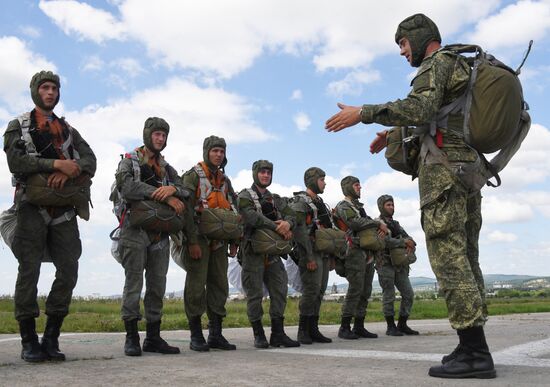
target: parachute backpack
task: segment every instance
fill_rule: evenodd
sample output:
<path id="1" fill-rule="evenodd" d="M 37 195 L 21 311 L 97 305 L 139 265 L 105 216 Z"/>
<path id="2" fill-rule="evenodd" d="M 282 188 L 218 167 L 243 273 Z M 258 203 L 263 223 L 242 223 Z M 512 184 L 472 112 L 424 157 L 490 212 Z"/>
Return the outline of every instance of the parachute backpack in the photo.
<path id="1" fill-rule="evenodd" d="M 532 122 L 528 113 L 529 107 L 523 97 L 522 87 L 518 76 L 531 48 L 533 41 L 531 40 L 524 58 L 517 70 L 513 70 L 477 45 L 455 44 L 446 46 L 441 49 L 456 55 L 472 53 L 473 57 L 462 56 L 471 67 L 471 75 L 465 93 L 454 101 L 440 109 L 436 117 L 429 125 L 429 135 L 434 136 L 437 127 L 447 128 L 447 121 L 450 114 L 462 112 L 464 116 L 463 130 L 456 132 L 463 136 L 465 142 L 480 154 L 480 166 L 477 177 L 470 179 L 474 188 L 480 189 L 485 183 L 490 186 L 497 187 L 502 183 L 498 175 L 518 150 L 529 131 Z M 500 151 L 490 162 L 486 160 L 482 153 L 491 153 Z M 459 171 L 458 174 L 467 174 L 472 171 Z M 489 181 L 493 176 L 496 180 L 496 185 Z"/>

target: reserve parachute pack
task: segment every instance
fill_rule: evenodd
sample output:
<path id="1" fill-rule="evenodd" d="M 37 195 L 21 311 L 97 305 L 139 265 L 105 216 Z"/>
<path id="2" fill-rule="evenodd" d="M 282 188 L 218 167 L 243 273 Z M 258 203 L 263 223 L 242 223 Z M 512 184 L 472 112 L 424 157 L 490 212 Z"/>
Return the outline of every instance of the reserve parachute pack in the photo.
<path id="1" fill-rule="evenodd" d="M 461 130 L 450 129 L 462 136 L 467 144 L 477 151 L 479 155 L 478 161 L 472 165 L 459 166 L 455 172 L 468 187 L 474 190 L 479 189 L 485 184 L 497 188 L 501 182 L 498 173 L 503 170 L 514 155 L 529 132 L 531 121 L 528 111 L 529 107 L 523 97 L 522 87 L 518 76 L 534 41 L 530 41 L 527 51 L 518 69 L 513 70 L 477 45 L 456 44 L 444 46 L 440 51 L 462 56 L 471 68 L 470 78 L 464 94 L 449 104 L 442 107 L 428 126 L 412 128 L 412 132 L 394 130 L 388 141 L 392 146 L 387 149 L 386 156 L 390 165 L 397 160 L 398 164 L 406 167 L 401 171 L 416 176 L 415 153 L 414 138 L 428 134 L 425 138 L 435 137 L 437 128 L 447 128 L 448 119 L 450 114 L 462 113 L 464 120 Z M 482 154 L 498 152 L 489 162 Z M 496 185 L 488 180 L 495 177 Z M 400 138 L 403 145 L 401 149 L 398 143 Z M 466 56 L 462 54 L 473 54 L 473 56 Z"/>
<path id="2" fill-rule="evenodd" d="M 242 235 L 243 229 L 240 217 L 231 199 L 231 195 L 229 191 L 229 185 L 224 177 L 224 181 L 221 187 L 215 188 L 210 181 L 205 172 L 200 164 L 194 166 L 194 170 L 199 177 L 199 186 L 200 196 L 195 209 L 196 213 L 200 215 L 198 225 L 199 233 L 213 240 L 238 240 Z M 229 202 L 229 209 L 213 207 L 208 200 L 212 194 L 215 199 L 213 204 L 218 205 L 223 201 Z M 225 199 L 226 194 L 229 200 Z"/>
<path id="3" fill-rule="evenodd" d="M 356 242 L 361 249 L 375 251 L 383 250 L 385 247 L 385 240 L 379 236 L 377 227 L 371 227 L 357 232 L 355 237 L 349 228 L 341 218 L 337 216 L 336 212 L 333 212 L 333 219 L 339 229 L 346 233 L 346 237 L 349 244 Z M 360 212 L 349 200 L 345 199 L 343 202 L 349 203 L 350 207 L 356 214 L 359 218 L 361 216 Z"/>

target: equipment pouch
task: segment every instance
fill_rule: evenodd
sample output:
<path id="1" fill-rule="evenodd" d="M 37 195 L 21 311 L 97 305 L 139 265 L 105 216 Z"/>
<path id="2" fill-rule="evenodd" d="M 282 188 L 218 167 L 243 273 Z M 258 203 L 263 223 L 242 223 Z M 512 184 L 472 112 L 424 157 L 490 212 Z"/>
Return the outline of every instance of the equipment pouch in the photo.
<path id="1" fill-rule="evenodd" d="M 75 179 L 69 179 L 61 190 L 48 187 L 48 182 L 49 174 L 43 173 L 38 173 L 28 177 L 25 184 L 25 192 L 28 202 L 40 206 L 51 206 L 56 207 L 73 206 L 78 208 L 86 207 L 90 199 L 90 187 L 92 183 L 90 176 L 86 174 L 81 175 Z"/>
<path id="2" fill-rule="evenodd" d="M 176 233 L 184 228 L 184 224 L 183 220 L 171 207 L 166 204 L 149 200 L 142 200 L 144 201 L 132 202 L 129 212 L 129 223 L 131 227 L 140 228 L 150 231 L 170 233 Z"/>
<path id="3" fill-rule="evenodd" d="M 419 137 L 415 135 L 406 127 L 395 127 L 390 130 L 387 135 L 387 145 L 385 155 L 389 166 L 393 169 L 415 177 L 417 176 L 418 157 L 420 153 L 420 144 Z"/>

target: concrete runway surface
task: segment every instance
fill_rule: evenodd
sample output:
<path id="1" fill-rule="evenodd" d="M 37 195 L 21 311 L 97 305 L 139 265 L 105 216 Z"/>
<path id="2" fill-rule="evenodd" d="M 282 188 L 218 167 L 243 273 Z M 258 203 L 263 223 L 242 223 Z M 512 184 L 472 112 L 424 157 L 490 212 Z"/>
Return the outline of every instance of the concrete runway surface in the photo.
<path id="1" fill-rule="evenodd" d="M 67 362 L 31 364 L 20 359 L 20 340 L 18 335 L 0 335 L 0 386 L 54 386 L 156 385 L 209 386 L 345 386 L 356 385 L 417 386 L 491 385 L 496 386 L 550 386 L 550 313 L 492 316 L 486 326 L 486 334 L 497 369 L 497 378 L 492 380 L 449 380 L 432 378 L 427 375 L 429 366 L 439 363 L 442 356 L 453 349 L 458 341 L 447 320 L 411 320 L 408 325 L 420 331 L 420 336 L 390 337 L 385 335 L 385 323 L 369 323 L 366 327 L 380 336 L 376 339 L 344 340 L 337 338 L 338 326 L 322 326 L 321 331 L 333 339 L 333 343 L 302 346 L 298 348 L 258 350 L 254 348 L 251 328 L 224 329 L 224 334 L 229 341 L 237 345 L 237 351 L 214 351 L 199 353 L 189 350 L 189 331 L 162 332 L 162 336 L 171 344 L 179 346 L 182 351 L 180 355 L 165 355 L 146 353 L 140 357 L 128 357 L 123 354 L 124 333 L 61 333 L 60 347 L 67 357 Z M 287 334 L 295 339 L 297 327 L 286 327 Z M 269 339 L 269 326 L 265 332 Z"/>

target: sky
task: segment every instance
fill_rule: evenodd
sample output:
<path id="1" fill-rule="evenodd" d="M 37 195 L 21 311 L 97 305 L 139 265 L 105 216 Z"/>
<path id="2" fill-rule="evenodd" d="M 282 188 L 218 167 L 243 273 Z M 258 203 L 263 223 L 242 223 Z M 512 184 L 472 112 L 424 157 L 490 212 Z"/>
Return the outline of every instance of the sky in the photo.
<path id="1" fill-rule="evenodd" d="M 417 182 L 387 166 L 383 154 L 371 155 L 367 148 L 381 126 L 361 124 L 338 133 L 326 133 L 323 123 L 338 110 L 337 101 L 352 105 L 383 103 L 407 96 L 415 71 L 400 54 L 393 37 L 398 23 L 411 14 L 424 12 L 438 24 L 444 43 L 476 43 L 515 69 L 520 64 L 530 39 L 535 43 L 520 76 L 532 119 L 532 129 L 517 154 L 501 175 L 503 182 L 500 188 L 483 188 L 483 226 L 480 238 L 480 260 L 483 273 L 550 276 L 550 242 L 547 237 L 550 214 L 550 68 L 550 0 L 496 1 L 451 0 L 443 1 L 286 0 L 184 1 L 157 0 L 51 1 L 3 0 L 0 21 L 0 126 L 5 128 L 10 120 L 33 108 L 29 88 L 31 75 L 45 68 L 61 75 L 61 100 L 54 111 L 76 127 L 92 147 L 99 161 L 92 188 L 93 207 L 90 222 L 79 221 L 83 250 L 75 296 L 121 294 L 125 277 L 121 266 L 111 257 L 109 232 L 117 226 L 108 197 L 120 154 L 141 145 L 143 124 L 147 116 L 165 117 L 171 127 L 165 158 L 180 174 L 201 160 L 203 138 L 213 134 L 226 138 L 228 163 L 226 171 L 238 191 L 252 184 L 251 165 L 258 158 L 274 162 L 273 192 L 288 196 L 303 187 L 303 172 L 313 165 L 327 171 L 324 199 L 333 207 L 342 197 L 339 180 L 350 174 L 359 177 L 363 187 L 362 199 L 370 216 L 377 217 L 376 199 L 382 194 L 391 193 L 395 197 L 396 217 L 418 244 L 417 259 L 409 275 L 434 277 L 429 264 L 420 219 Z M 7 246 L 0 241 L 0 294 L 13 294 L 18 263 Z M 13 198 L 10 174 L 4 157 L 0 157 L 0 209 L 10 208 Z M 171 261 L 166 291 L 179 291 L 183 289 L 185 272 Z M 38 293 L 46 294 L 56 273 L 52 264 L 43 264 Z M 329 283 L 346 281 L 332 272 Z"/>

